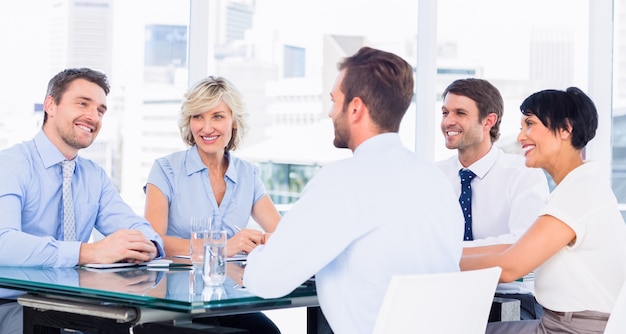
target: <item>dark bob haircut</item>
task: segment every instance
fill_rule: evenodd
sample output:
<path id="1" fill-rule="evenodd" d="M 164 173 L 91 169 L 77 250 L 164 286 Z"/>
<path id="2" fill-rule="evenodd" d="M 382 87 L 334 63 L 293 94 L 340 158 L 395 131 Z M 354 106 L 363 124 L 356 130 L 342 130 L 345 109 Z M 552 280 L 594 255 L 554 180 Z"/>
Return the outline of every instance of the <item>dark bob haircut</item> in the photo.
<path id="1" fill-rule="evenodd" d="M 521 113 L 527 116 L 534 115 L 552 132 L 556 134 L 558 130 L 567 130 L 571 125 L 571 142 L 573 147 L 579 150 L 583 149 L 590 140 L 594 138 L 598 124 L 598 116 L 596 108 L 592 100 L 583 92 L 579 88 L 573 87 L 569 87 L 565 91 L 557 90 L 545 90 L 534 93 L 525 99 L 520 106 Z"/>

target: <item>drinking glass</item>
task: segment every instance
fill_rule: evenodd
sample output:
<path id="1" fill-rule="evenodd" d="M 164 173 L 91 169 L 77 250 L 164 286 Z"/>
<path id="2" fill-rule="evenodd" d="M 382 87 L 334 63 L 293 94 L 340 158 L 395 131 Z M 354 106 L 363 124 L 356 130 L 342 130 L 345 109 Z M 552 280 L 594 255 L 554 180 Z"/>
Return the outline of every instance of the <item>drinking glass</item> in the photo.
<path id="1" fill-rule="evenodd" d="M 221 229 L 219 230 L 212 230 L 209 234 L 208 239 L 204 246 L 205 253 L 204 257 L 203 278 L 206 286 L 217 286 L 222 285 L 226 277 L 226 261 L 227 263 L 226 252 L 227 234 L 226 230 Z"/>
<path id="2" fill-rule="evenodd" d="M 208 217 L 192 217 L 191 220 L 190 252 L 190 256 L 192 264 L 197 267 L 201 267 L 203 265 L 204 251 L 204 244 L 206 243 L 209 236 L 210 226 L 210 221 Z"/>
<path id="3" fill-rule="evenodd" d="M 226 292 L 223 286 L 219 285 L 221 286 L 205 286 L 203 291 L 202 293 L 203 301 L 208 301 L 221 300 L 225 299 L 226 295 Z"/>

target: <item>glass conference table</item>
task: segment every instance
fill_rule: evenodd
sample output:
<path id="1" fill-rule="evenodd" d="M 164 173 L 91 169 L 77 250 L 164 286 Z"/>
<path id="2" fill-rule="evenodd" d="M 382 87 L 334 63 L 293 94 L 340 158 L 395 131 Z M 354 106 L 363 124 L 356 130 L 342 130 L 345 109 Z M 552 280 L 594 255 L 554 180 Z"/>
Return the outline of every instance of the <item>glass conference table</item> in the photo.
<path id="1" fill-rule="evenodd" d="M 241 286 L 243 268 L 238 262 L 229 262 L 227 270 L 229 276 L 221 287 L 204 286 L 200 270 L 180 267 L 159 268 L 137 267 L 118 269 L 17 267 L 0 267 L 0 288 L 4 288 L 26 292 L 18 297 L 18 302 L 23 306 L 24 324 L 24 333 L 46 332 L 40 328 L 67 328 L 107 333 L 138 333 L 158 332 L 197 333 L 200 325 L 191 322 L 192 318 L 235 314 L 294 307 L 307 307 L 307 333 L 316 333 L 320 315 L 314 281 L 307 281 L 284 298 L 264 299 L 254 296 Z M 221 328 L 202 328 L 202 333 L 239 333 Z M 5 298 L 8 291 L 0 290 Z"/>

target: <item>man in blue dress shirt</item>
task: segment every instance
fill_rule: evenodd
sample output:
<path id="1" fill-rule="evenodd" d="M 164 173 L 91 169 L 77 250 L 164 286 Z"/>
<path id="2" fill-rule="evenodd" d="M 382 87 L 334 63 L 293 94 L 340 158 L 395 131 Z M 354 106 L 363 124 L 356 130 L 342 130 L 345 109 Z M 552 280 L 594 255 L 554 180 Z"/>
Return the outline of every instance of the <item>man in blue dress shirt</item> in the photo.
<path id="1" fill-rule="evenodd" d="M 162 240 L 145 219 L 137 215 L 122 199 L 111 180 L 99 165 L 78 155 L 78 151 L 92 144 L 102 125 L 102 118 L 107 110 L 106 97 L 110 89 L 106 76 L 99 72 L 85 68 L 64 70 L 50 80 L 44 104 L 44 122 L 41 130 L 32 140 L 21 143 L 0 152 L 0 174 L 3 180 L 0 184 L 0 255 L 0 266 L 41 266 L 68 267 L 89 263 L 112 263 L 122 261 L 144 262 L 163 254 Z M 62 186 L 63 179 L 61 162 L 66 160 L 76 162 L 71 182 L 75 228 L 68 238 L 64 232 L 64 218 Z M 106 237 L 100 241 L 87 243 L 94 227 Z"/>

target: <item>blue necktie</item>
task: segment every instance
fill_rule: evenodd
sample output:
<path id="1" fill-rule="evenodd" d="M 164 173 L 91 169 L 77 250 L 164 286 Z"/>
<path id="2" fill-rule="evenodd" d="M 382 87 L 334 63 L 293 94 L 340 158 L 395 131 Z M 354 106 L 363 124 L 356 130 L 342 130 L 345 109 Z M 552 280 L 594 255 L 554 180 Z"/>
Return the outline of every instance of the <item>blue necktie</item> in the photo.
<path id="1" fill-rule="evenodd" d="M 465 220 L 464 239 L 462 240 L 466 241 L 473 240 L 472 225 L 471 199 L 472 197 L 471 180 L 476 176 L 471 170 L 465 169 L 460 169 L 459 173 L 461 181 L 461 193 L 459 198 L 459 202 L 461 206 Z"/>

